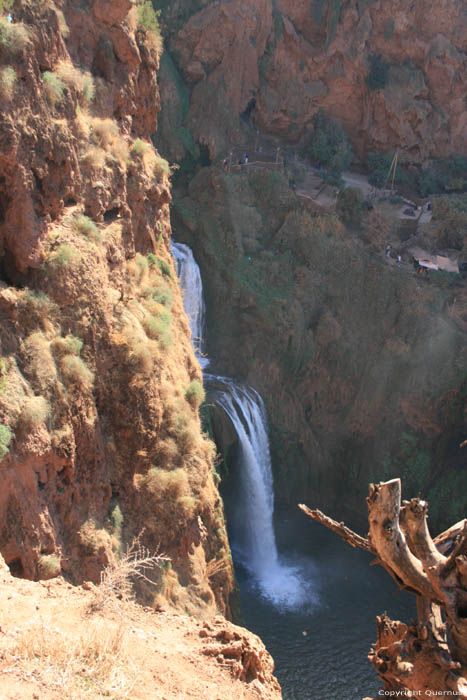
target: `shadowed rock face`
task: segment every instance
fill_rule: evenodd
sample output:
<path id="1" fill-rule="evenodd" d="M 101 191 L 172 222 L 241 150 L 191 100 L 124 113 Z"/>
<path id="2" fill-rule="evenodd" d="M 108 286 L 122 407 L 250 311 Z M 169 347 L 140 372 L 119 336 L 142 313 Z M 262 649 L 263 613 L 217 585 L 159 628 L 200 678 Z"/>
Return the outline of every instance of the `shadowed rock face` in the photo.
<path id="1" fill-rule="evenodd" d="M 228 549 L 222 507 L 212 474 L 212 445 L 202 436 L 197 409 L 185 399 L 186 388 L 202 375 L 190 345 L 190 333 L 169 250 L 170 235 L 168 167 L 151 145 L 150 136 L 156 129 L 160 105 L 156 73 L 160 55 L 140 26 L 132 2 L 97 0 L 63 5 L 31 2 L 14 2 L 10 30 L 16 43 L 2 47 L 2 62 L 16 72 L 16 80 L 9 94 L 2 85 L 0 117 L 0 417 L 1 430 L 0 551 L 14 574 L 35 579 L 64 572 L 72 582 L 99 581 L 101 569 L 144 528 L 143 543 L 151 550 L 158 548 L 170 557 L 173 565 L 162 576 L 162 593 L 171 604 L 194 613 L 228 612 L 233 576 L 229 560 L 209 580 L 206 563 Z M 151 603 L 155 594 L 148 589 L 141 594 Z"/>
<path id="2" fill-rule="evenodd" d="M 184 124 L 200 142 L 208 144 L 212 157 L 241 139 L 239 118 L 253 98 L 257 101 L 250 117 L 255 125 L 295 141 L 311 129 L 311 117 L 320 108 L 339 119 L 348 132 L 358 154 L 401 148 L 407 161 L 419 163 L 427 159 L 464 151 L 467 147 L 466 109 L 463 80 L 467 67 L 465 48 L 467 29 L 467 11 L 463 2 L 421 0 L 408 4 L 403 0 L 314 0 L 310 2 L 290 0 L 195 3 L 178 0 L 163 11 L 169 37 L 168 46 L 190 91 L 190 104 Z"/>

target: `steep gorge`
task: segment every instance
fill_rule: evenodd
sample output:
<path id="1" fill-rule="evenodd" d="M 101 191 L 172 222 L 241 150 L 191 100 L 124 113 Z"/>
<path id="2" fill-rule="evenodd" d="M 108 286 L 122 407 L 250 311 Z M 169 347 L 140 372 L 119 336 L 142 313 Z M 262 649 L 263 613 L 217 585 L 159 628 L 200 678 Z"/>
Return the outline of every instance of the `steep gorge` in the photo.
<path id="1" fill-rule="evenodd" d="M 462 486 L 466 451 L 459 447 L 466 431 L 466 291 L 464 282 L 451 278 L 418 279 L 405 256 L 401 269 L 388 265 L 381 254 L 389 239 L 397 247 L 409 235 L 373 211 L 357 226 L 346 226 L 334 215 L 296 196 L 286 176 L 270 167 L 225 169 L 223 159 L 237 161 L 242 151 L 249 151 L 251 159 L 263 160 L 256 147 L 267 142 L 271 154 L 292 144 L 299 154 L 313 134 L 312 116 L 320 109 L 339 120 L 348 134 L 357 160 L 372 151 L 399 151 L 402 160 L 411 167 L 466 150 L 465 97 L 460 86 L 466 69 L 465 41 L 467 24 L 464 3 L 340 2 L 157 2 L 169 47 L 161 66 L 162 112 L 158 132 L 163 154 L 181 164 L 173 205 L 175 235 L 192 247 L 201 267 L 206 288 L 210 354 L 217 359 L 219 371 L 243 379 L 258 389 L 267 402 L 278 500 L 291 504 L 301 497 L 332 511 L 345 493 L 346 517 L 364 522 L 359 504 L 370 481 L 402 474 L 407 497 L 423 490 L 430 500 L 432 524 L 436 528 L 463 517 L 467 504 Z"/>

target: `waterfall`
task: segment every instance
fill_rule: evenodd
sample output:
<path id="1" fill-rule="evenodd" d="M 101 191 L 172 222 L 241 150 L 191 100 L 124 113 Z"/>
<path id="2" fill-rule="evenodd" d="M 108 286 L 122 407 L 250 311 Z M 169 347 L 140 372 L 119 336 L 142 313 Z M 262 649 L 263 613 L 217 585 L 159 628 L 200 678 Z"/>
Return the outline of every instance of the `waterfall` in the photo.
<path id="1" fill-rule="evenodd" d="M 171 242 L 171 249 L 172 255 L 175 261 L 177 273 L 182 291 L 185 311 L 188 317 L 192 336 L 192 343 L 196 354 L 202 368 L 206 367 L 210 363 L 203 354 L 204 348 L 205 322 L 205 308 L 200 270 L 194 259 L 192 251 L 187 245 L 179 243 Z"/>
<path id="2" fill-rule="evenodd" d="M 281 607 L 296 607 L 305 600 L 305 587 L 296 569 L 280 562 L 276 544 L 273 522 L 274 502 L 273 482 L 265 408 L 262 399 L 253 388 L 236 383 L 232 379 L 204 373 L 205 383 L 213 387 L 213 400 L 223 409 L 230 419 L 238 435 L 239 453 L 237 466 L 242 497 L 236 504 L 229 527 L 232 534 L 232 547 L 237 559 L 249 571 L 264 597 Z M 200 271 L 189 246 L 172 242 L 172 253 L 176 261 L 180 284 L 183 292 L 185 309 L 189 318 L 195 350 L 199 356 L 202 348 L 202 342 L 197 346 L 196 342 L 204 337 L 204 304 Z M 205 368 L 210 361 L 202 357 Z"/>

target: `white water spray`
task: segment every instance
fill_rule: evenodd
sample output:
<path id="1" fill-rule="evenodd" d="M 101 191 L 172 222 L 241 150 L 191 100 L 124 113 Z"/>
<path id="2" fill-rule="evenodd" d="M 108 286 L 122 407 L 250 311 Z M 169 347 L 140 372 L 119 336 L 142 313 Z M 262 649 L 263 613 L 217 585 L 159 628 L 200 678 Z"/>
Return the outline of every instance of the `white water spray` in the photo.
<path id="1" fill-rule="evenodd" d="M 263 595 L 276 605 L 285 608 L 296 608 L 306 599 L 306 589 L 296 569 L 280 562 L 276 544 L 273 523 L 274 499 L 273 482 L 266 417 L 263 401 L 257 392 L 250 387 L 240 385 L 228 378 L 205 374 L 205 382 L 214 386 L 214 400 L 228 415 L 237 433 L 239 446 L 238 469 L 242 498 L 237 500 L 230 527 L 232 534 L 232 546 L 238 559 L 250 572 Z M 208 359 L 199 357 L 203 345 L 196 346 L 196 339 L 204 336 L 204 304 L 200 271 L 189 246 L 172 242 L 172 253 L 176 261 L 180 284 L 184 294 L 184 306 L 190 321 L 194 346 L 203 367 L 207 367 Z"/>

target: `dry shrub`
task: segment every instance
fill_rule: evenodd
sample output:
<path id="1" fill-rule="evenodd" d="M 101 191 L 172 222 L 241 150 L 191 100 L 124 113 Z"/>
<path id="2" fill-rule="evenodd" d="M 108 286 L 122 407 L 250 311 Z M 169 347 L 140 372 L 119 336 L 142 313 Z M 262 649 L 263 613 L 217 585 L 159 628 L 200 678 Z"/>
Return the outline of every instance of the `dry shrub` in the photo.
<path id="1" fill-rule="evenodd" d="M 122 345 L 125 347 L 129 363 L 133 367 L 135 371 L 147 376 L 153 371 L 155 360 L 159 358 L 159 352 L 157 344 L 149 340 L 141 328 L 134 324 L 127 322 L 120 333 L 114 334 L 113 340 L 116 345 Z"/>
<path id="2" fill-rule="evenodd" d="M 13 96 L 14 87 L 17 77 L 15 70 L 10 66 L 0 69 L 0 92 L 1 96 L 5 99 L 11 100 Z"/>
<path id="3" fill-rule="evenodd" d="M 69 87 L 74 89 L 76 92 L 81 93 L 84 88 L 84 74 L 78 69 L 69 61 L 62 61 L 56 66 L 55 73 L 59 80 L 60 80 Z"/>
<path id="4" fill-rule="evenodd" d="M 109 150 L 113 143 L 119 136 L 119 129 L 117 123 L 113 120 L 109 118 L 104 119 L 98 118 L 93 118 L 91 123 L 92 133 L 92 141 L 97 145 L 105 150 Z"/>
<path id="5" fill-rule="evenodd" d="M 206 570 L 208 579 L 212 579 L 214 577 L 218 574 L 230 570 L 230 562 L 225 558 L 223 557 L 219 559 L 211 559 L 207 564 Z"/>
<path id="6" fill-rule="evenodd" d="M 50 346 L 54 354 L 59 357 L 66 355 L 74 355 L 79 356 L 84 342 L 79 338 L 70 334 L 64 337 L 56 337 L 51 341 Z"/>
<path id="7" fill-rule="evenodd" d="M 19 419 L 20 425 L 26 429 L 32 429 L 46 422 L 50 416 L 51 410 L 49 402 L 43 396 L 36 396 L 27 399 L 26 403 L 23 405 Z"/>
<path id="8" fill-rule="evenodd" d="M 190 494 L 190 489 L 187 474 L 181 467 L 170 471 L 154 467 L 152 467 L 144 477 L 143 482 L 149 492 L 156 495 L 172 498 L 177 498 L 184 497 Z"/>
<path id="9" fill-rule="evenodd" d="M 62 10 L 56 8 L 55 11 L 57 15 L 58 24 L 60 33 L 63 39 L 67 39 L 69 37 L 70 31 L 64 15 Z"/>
<path id="10" fill-rule="evenodd" d="M 3 654 L 11 667 L 20 671 L 23 676 L 29 677 L 33 676 L 43 687 L 55 689 L 65 697 L 81 700 L 88 698 L 106 697 L 116 700 L 129 700 L 134 697 L 134 691 L 139 674 L 138 669 L 134 668 L 131 661 L 131 647 L 123 622 L 117 624 L 101 619 L 96 619 L 87 623 L 78 637 L 67 634 L 49 620 L 36 622 L 15 630 L 15 634 L 3 638 Z"/>
<path id="11" fill-rule="evenodd" d="M 141 544 L 142 531 L 131 543 L 127 548 L 124 554 L 107 566 L 101 574 L 101 581 L 99 586 L 93 589 L 93 600 L 90 606 L 91 611 L 103 610 L 110 605 L 119 608 L 121 603 L 127 603 L 134 600 L 134 584 L 138 579 L 155 586 L 156 582 L 150 578 L 150 573 L 156 569 L 160 569 L 170 559 L 159 552 L 152 554 Z"/>
<path id="12" fill-rule="evenodd" d="M 57 305 L 43 292 L 37 292 L 27 288 L 19 300 L 19 304 L 28 315 L 28 321 L 42 324 L 47 331 L 53 329 L 53 321 L 58 311 Z"/>
<path id="13" fill-rule="evenodd" d="M 65 355 L 60 362 L 60 371 L 63 378 L 67 383 L 75 384 L 85 389 L 91 389 L 94 382 L 94 373 L 89 369 L 81 358 L 74 355 Z"/>
<path id="14" fill-rule="evenodd" d="M 130 156 L 134 159 L 140 160 L 147 175 L 153 175 L 156 162 L 161 159 L 156 153 L 152 144 L 139 138 L 137 138 L 133 143 L 130 149 Z"/>
<path id="15" fill-rule="evenodd" d="M 156 156 L 153 166 L 153 170 L 155 177 L 161 180 L 165 177 L 170 177 L 171 171 L 168 161 L 163 158 L 159 156 Z"/>
<path id="16" fill-rule="evenodd" d="M 105 166 L 106 158 L 106 154 L 105 150 L 99 147 L 95 146 L 90 146 L 85 152 L 81 158 L 81 161 L 88 165 L 90 167 L 96 170 L 101 169 Z"/>
<path id="17" fill-rule="evenodd" d="M 172 467 L 180 461 L 180 453 L 178 443 L 171 437 L 166 437 L 157 441 L 157 458 L 158 464 L 168 469 L 174 468 Z"/>
<path id="18" fill-rule="evenodd" d="M 0 50 L 1 54 L 11 57 L 16 57 L 20 55 L 29 43 L 30 39 L 30 33 L 27 27 L 21 23 L 9 22 L 7 17 L 2 16 L 0 19 Z"/>
<path id="19" fill-rule="evenodd" d="M 102 242 L 102 236 L 95 222 L 84 214 L 77 214 L 74 219 L 74 225 L 78 233 L 85 236 L 90 239 L 97 243 Z"/>
<path id="20" fill-rule="evenodd" d="M 76 112 L 74 123 L 75 128 L 77 136 L 80 141 L 89 141 L 91 125 L 89 116 L 82 111 L 78 104 Z"/>
<path id="21" fill-rule="evenodd" d="M 27 369 L 33 376 L 37 382 L 41 390 L 45 390 L 54 384 L 57 379 L 57 374 L 55 362 L 50 349 L 50 343 L 44 334 L 40 332 L 35 332 L 25 339 L 23 347 L 23 355 L 26 361 Z"/>
<path id="22" fill-rule="evenodd" d="M 60 575 L 61 571 L 61 567 L 60 558 L 56 555 L 53 554 L 45 555 L 44 554 L 39 557 L 38 566 L 38 573 L 40 579 L 50 579 Z"/>

